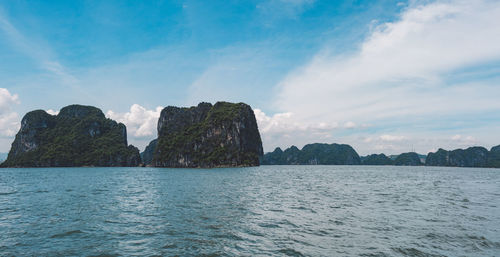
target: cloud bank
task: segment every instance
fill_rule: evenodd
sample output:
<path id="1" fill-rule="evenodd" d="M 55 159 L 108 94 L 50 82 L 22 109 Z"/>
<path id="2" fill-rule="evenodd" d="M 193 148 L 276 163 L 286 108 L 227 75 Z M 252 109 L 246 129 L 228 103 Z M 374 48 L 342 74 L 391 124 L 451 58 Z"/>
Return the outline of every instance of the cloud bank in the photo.
<path id="1" fill-rule="evenodd" d="M 4 88 L 0 88 L 0 138 L 9 138 L 15 135 L 18 130 L 20 125 L 19 118 L 18 114 L 12 109 L 14 105 L 20 104 L 19 98 L 17 94 L 11 94 L 8 90 Z"/>
<path id="2" fill-rule="evenodd" d="M 159 106 L 153 110 L 149 110 L 142 106 L 138 104 L 133 104 L 128 112 L 122 113 L 117 113 L 110 110 L 106 112 L 106 116 L 112 119 L 125 124 L 127 128 L 127 132 L 129 141 L 136 146 L 142 151 L 149 141 L 156 137 L 157 123 L 160 116 L 161 110 L 164 108 Z"/>
<path id="3" fill-rule="evenodd" d="M 394 151 L 409 149 L 411 145 L 426 135 L 416 128 L 430 124 L 444 127 L 450 124 L 444 121 L 460 122 L 464 116 L 480 120 L 483 114 L 496 113 L 500 110 L 499 92 L 498 63 L 500 59 L 500 1 L 439 1 L 429 4 L 413 5 L 404 10 L 396 21 L 380 24 L 373 29 L 354 54 L 341 56 L 329 54 L 328 46 L 303 67 L 291 73 L 278 84 L 279 92 L 274 102 L 276 108 L 293 116 L 293 123 L 307 128 L 308 124 L 324 123 L 329 124 L 345 124 L 345 128 L 353 128 L 353 132 L 362 135 L 376 136 L 378 127 L 390 128 L 400 136 L 405 136 L 407 141 L 400 140 L 403 144 L 398 145 L 394 139 L 391 143 Z M 352 135 L 331 130 L 334 141 L 353 141 L 356 147 L 369 152 L 376 148 L 365 144 Z M 373 128 L 365 132 L 357 130 L 355 124 L 373 124 Z M 485 139 L 485 144 L 491 144 L 494 139 L 500 144 L 499 137 Z M 269 142 L 270 145 L 284 145 L 284 141 Z M 432 131 L 425 127 L 430 134 L 442 135 L 440 131 Z M 428 147 L 416 150 L 426 151 Z M 444 138 L 451 137 L 442 133 Z M 320 137 L 315 141 L 322 141 Z"/>

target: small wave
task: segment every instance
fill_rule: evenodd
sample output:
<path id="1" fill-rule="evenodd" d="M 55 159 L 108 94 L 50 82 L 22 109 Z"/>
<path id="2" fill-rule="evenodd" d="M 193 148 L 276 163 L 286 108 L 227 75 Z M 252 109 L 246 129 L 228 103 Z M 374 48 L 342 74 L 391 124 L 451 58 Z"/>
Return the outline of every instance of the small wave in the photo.
<path id="1" fill-rule="evenodd" d="M 162 247 L 162 248 L 166 249 L 170 249 L 177 248 L 177 245 L 175 244 L 168 244 Z"/>
<path id="2" fill-rule="evenodd" d="M 103 221 L 106 223 L 115 224 L 122 224 L 122 222 L 109 220 L 107 220 Z"/>
<path id="3" fill-rule="evenodd" d="M 376 252 L 376 253 L 360 254 L 360 256 L 367 257 L 381 257 L 392 256 L 382 252 Z"/>
<path id="4" fill-rule="evenodd" d="M 288 256 L 305 256 L 300 252 L 291 248 L 284 248 L 286 249 L 282 249 L 278 250 L 279 253 L 284 254 Z"/>
<path id="5" fill-rule="evenodd" d="M 0 195 L 7 195 L 16 194 L 17 192 L 18 191 L 13 191 L 11 192 L 0 192 Z"/>
<path id="6" fill-rule="evenodd" d="M 91 255 L 87 257 L 116 257 L 121 255 L 117 254 L 103 253 L 102 253 L 97 255 Z"/>
<path id="7" fill-rule="evenodd" d="M 241 237 L 231 233 L 227 233 L 225 234 L 221 234 L 213 236 L 216 238 L 223 239 L 227 239 L 235 241 L 241 241 L 245 240 Z"/>
<path id="8" fill-rule="evenodd" d="M 71 230 L 73 231 L 69 231 L 62 233 L 53 235 L 49 238 L 59 238 L 69 236 L 71 235 L 85 233 L 80 230 Z"/>
<path id="9" fill-rule="evenodd" d="M 269 228 L 279 228 L 280 226 L 275 224 L 267 223 L 260 223 L 258 224 L 260 227 Z"/>
<path id="10" fill-rule="evenodd" d="M 415 248 L 392 248 L 392 250 L 405 256 L 427 257 L 441 257 L 444 255 L 439 255 L 427 253 L 419 250 Z"/>
<path id="11" fill-rule="evenodd" d="M 281 221 L 277 224 L 289 226 L 291 227 L 298 228 L 298 226 L 290 221 L 286 219 L 285 219 Z"/>
<path id="12" fill-rule="evenodd" d="M 299 210 L 303 210 L 310 211 L 312 213 L 316 213 L 316 211 L 312 210 L 314 209 L 303 207 L 305 206 L 300 206 L 298 207 L 291 207 L 291 209 Z"/>
<path id="13" fill-rule="evenodd" d="M 496 248 L 500 249 L 500 242 L 495 242 L 491 241 L 483 236 L 467 235 L 466 237 L 470 240 L 477 245 L 478 245 L 485 248 Z"/>
<path id="14" fill-rule="evenodd" d="M 212 224 L 210 225 L 205 226 L 205 228 L 213 230 L 219 230 L 224 226 L 216 224 Z"/>

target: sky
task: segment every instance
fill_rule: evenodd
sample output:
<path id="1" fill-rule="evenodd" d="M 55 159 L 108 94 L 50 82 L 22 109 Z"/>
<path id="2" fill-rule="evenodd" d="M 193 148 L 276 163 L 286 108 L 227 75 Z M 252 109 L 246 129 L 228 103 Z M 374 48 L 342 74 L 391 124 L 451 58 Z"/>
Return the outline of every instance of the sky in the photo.
<path id="1" fill-rule="evenodd" d="M 230 101 L 248 103 L 254 109 L 265 151 L 317 142 L 350 144 L 362 155 L 373 153 L 395 154 L 412 151 L 424 154 L 439 148 L 453 149 L 479 145 L 489 148 L 500 143 L 500 1 L 491 0 L 329 1 L 312 0 L 220 1 L 19 1 L 0 1 L 0 152 L 8 152 L 25 113 L 39 108 L 55 115 L 62 107 L 72 104 L 92 105 L 102 109 L 106 116 L 127 125 L 129 142 L 143 150 L 149 141 L 156 137 L 156 125 L 161 109 L 166 106 L 192 106 L 202 102 Z"/>

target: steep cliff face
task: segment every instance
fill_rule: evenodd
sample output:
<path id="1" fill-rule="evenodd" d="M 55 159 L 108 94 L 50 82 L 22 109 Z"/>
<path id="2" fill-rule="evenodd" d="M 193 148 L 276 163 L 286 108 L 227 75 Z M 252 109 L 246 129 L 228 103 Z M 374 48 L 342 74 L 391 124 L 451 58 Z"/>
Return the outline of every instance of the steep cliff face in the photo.
<path id="1" fill-rule="evenodd" d="M 403 153 L 401 154 L 397 157 L 396 158 L 394 162 L 394 165 L 399 166 L 419 166 L 423 165 L 418 154 L 414 152 L 411 152 L 407 153 Z"/>
<path id="2" fill-rule="evenodd" d="M 293 146 L 283 151 L 279 148 L 277 148 L 272 152 L 265 155 L 261 164 L 268 165 L 355 165 L 360 164 L 360 157 L 351 146 L 342 144 L 322 144 L 316 143 L 305 145 L 300 151 L 297 147 Z"/>
<path id="3" fill-rule="evenodd" d="M 153 166 L 162 167 L 214 167 L 237 166 L 259 166 L 259 160 L 263 153 L 262 143 L 254 113 L 250 106 L 243 103 L 236 103 L 218 102 L 214 105 L 207 103 L 201 103 L 197 106 L 188 108 L 167 107 L 162 110 L 158 123 L 158 141 L 154 153 L 152 162 Z"/>
<path id="4" fill-rule="evenodd" d="M 372 154 L 362 158 L 362 164 L 365 165 L 393 165 L 394 163 L 394 161 L 384 154 Z"/>
<path id="5" fill-rule="evenodd" d="M 7 159 L 1 166 L 12 167 L 89 166 L 137 166 L 141 161 L 138 149 L 132 146 L 127 146 L 127 140 L 126 127 L 122 124 L 106 118 L 100 109 L 94 107 L 78 105 L 71 105 L 61 109 L 60 113 L 55 116 L 49 114 L 42 110 L 38 110 L 27 113 L 21 121 L 21 127 L 15 138 Z"/>
<path id="6" fill-rule="evenodd" d="M 464 150 L 462 149 L 458 149 L 451 151 L 447 151 L 443 149 L 439 149 L 436 153 L 429 153 L 426 159 L 426 166 L 442 166 L 465 167 L 488 167 L 488 150 L 483 147 L 470 147 Z"/>

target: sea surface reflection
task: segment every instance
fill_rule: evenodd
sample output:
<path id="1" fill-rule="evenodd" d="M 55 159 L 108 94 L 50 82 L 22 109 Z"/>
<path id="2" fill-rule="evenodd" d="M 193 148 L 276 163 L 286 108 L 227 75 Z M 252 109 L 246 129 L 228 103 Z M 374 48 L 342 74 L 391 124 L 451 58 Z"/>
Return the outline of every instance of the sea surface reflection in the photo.
<path id="1" fill-rule="evenodd" d="M 255 168 L 199 169 L 115 168 L 70 168 L 0 169 L 0 256 L 121 256 L 136 255 L 147 256 L 196 255 L 219 256 L 466 256 L 499 256 L 500 249 L 500 169 L 484 169 L 416 167 L 324 166 L 264 166 Z"/>

